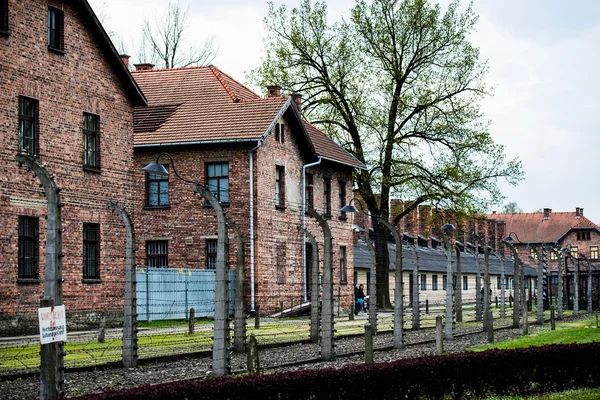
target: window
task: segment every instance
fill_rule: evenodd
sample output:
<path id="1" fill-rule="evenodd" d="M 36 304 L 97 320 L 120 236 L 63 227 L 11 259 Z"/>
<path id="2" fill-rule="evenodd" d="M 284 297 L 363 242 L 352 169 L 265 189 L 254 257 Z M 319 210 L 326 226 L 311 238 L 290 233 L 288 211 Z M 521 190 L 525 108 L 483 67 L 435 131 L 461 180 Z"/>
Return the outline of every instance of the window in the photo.
<path id="1" fill-rule="evenodd" d="M 422 274 L 420 277 L 420 288 L 422 291 L 426 291 L 427 289 L 427 278 L 425 274 Z"/>
<path id="2" fill-rule="evenodd" d="M 99 169 L 99 138 L 99 116 L 85 113 L 83 115 L 83 164 L 84 168 Z"/>
<path id="3" fill-rule="evenodd" d="M 282 123 L 277 123 L 275 127 L 275 135 L 276 141 L 282 144 L 286 143 L 285 142 L 285 125 Z"/>
<path id="4" fill-rule="evenodd" d="M 215 196 L 217 200 L 223 203 L 229 203 L 229 181 L 228 163 L 207 163 L 207 187 Z"/>
<path id="5" fill-rule="evenodd" d="M 313 207 L 313 174 L 311 174 L 307 173 L 305 179 L 305 202 L 307 207 Z"/>
<path id="6" fill-rule="evenodd" d="M 286 284 L 286 272 L 285 268 L 286 262 L 286 244 L 283 242 L 278 242 L 276 246 L 276 261 L 277 283 L 280 284 Z"/>
<path id="7" fill-rule="evenodd" d="M 442 282 L 443 290 L 447 290 L 447 275 L 443 275 L 442 280 Z"/>
<path id="8" fill-rule="evenodd" d="M 89 223 L 83 223 L 83 279 L 99 279 L 100 277 L 99 269 L 100 247 L 100 233 L 99 224 Z"/>
<path id="9" fill-rule="evenodd" d="M 341 219 L 345 219 L 346 217 L 346 212 L 341 210 L 346 204 L 346 183 L 343 181 L 338 181 L 339 203 L 339 209 L 340 209 L 339 213 L 339 218 Z"/>
<path id="10" fill-rule="evenodd" d="M 534 248 L 530 248 L 530 257 L 535 260 L 537 261 L 538 259 L 536 250 Z"/>
<path id="11" fill-rule="evenodd" d="M 285 166 L 276 166 L 276 175 L 275 198 L 275 203 L 277 208 L 285 208 Z"/>
<path id="12" fill-rule="evenodd" d="M 155 241 L 146 241 L 146 266 L 149 267 L 168 268 L 168 240 L 157 240 Z"/>
<path id="13" fill-rule="evenodd" d="M 9 29 L 8 22 L 9 13 L 8 12 L 8 0 L 0 0 L 0 32 L 7 33 L 8 33 Z"/>
<path id="14" fill-rule="evenodd" d="M 436 275 L 432 275 L 432 289 L 433 291 L 437 291 L 438 289 L 438 276 Z"/>
<path id="15" fill-rule="evenodd" d="M 38 218 L 28 217 L 18 217 L 18 279 L 38 279 L 38 242 L 39 222 Z"/>
<path id="16" fill-rule="evenodd" d="M 591 240 L 591 232 L 587 231 L 588 232 L 578 232 L 576 233 L 577 237 L 577 240 Z"/>
<path id="17" fill-rule="evenodd" d="M 331 216 L 331 179 L 329 178 L 324 178 L 323 195 L 323 214 L 326 216 Z"/>
<path id="18" fill-rule="evenodd" d="M 557 260 L 557 250 L 551 250 L 550 253 L 550 260 Z"/>
<path id="19" fill-rule="evenodd" d="M 209 269 L 216 269 L 217 255 L 217 243 L 218 243 L 217 239 L 207 239 L 206 242 L 206 268 Z"/>
<path id="20" fill-rule="evenodd" d="M 146 186 L 147 192 L 146 196 L 147 202 L 147 206 L 152 207 L 162 207 L 169 206 L 169 186 L 168 175 L 165 176 L 152 173 L 147 173 L 146 178 L 147 182 Z M 168 165 L 163 165 L 164 167 L 168 169 Z"/>
<path id="21" fill-rule="evenodd" d="M 48 12 L 48 39 L 47 43 L 49 48 L 53 50 L 64 51 L 64 15 L 62 10 L 53 7 L 49 7 Z"/>
<path id="22" fill-rule="evenodd" d="M 578 258 L 578 247 L 576 246 L 571 246 L 570 249 L 570 253 L 572 257 L 577 258 Z"/>
<path id="23" fill-rule="evenodd" d="M 340 246 L 340 252 L 339 256 L 340 264 L 340 283 L 347 283 L 347 260 L 346 247 L 344 246 Z"/>
<path id="24" fill-rule="evenodd" d="M 463 276 L 463 290 L 468 290 L 468 278 L 467 276 Z"/>
<path id="25" fill-rule="evenodd" d="M 598 246 L 590 246 L 590 259 L 598 259 Z"/>
<path id="26" fill-rule="evenodd" d="M 19 97 L 19 150 L 33 157 L 33 156 L 37 154 L 37 139 L 38 101 L 36 100 L 25 97 Z"/>
<path id="27" fill-rule="evenodd" d="M 497 276 L 497 289 L 499 290 L 503 289 L 501 287 L 502 280 L 501 282 L 501 277 L 499 276 Z"/>

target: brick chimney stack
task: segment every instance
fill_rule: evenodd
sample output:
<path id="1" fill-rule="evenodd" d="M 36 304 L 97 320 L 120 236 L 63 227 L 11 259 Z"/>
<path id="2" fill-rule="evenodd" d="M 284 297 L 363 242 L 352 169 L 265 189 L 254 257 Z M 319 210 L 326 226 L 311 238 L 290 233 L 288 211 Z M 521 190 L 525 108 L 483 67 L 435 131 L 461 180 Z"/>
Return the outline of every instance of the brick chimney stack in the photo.
<path id="1" fill-rule="evenodd" d="M 549 208 L 544 208 L 543 211 L 543 219 L 546 220 L 550 219 L 550 214 L 552 210 Z"/>
<path id="2" fill-rule="evenodd" d="M 154 68 L 154 64 L 148 63 L 142 63 L 138 64 L 135 64 L 135 71 L 148 71 L 153 69 Z"/>
<path id="3" fill-rule="evenodd" d="M 276 86 L 267 86 L 267 98 L 276 97 L 280 97 L 281 95 L 281 88 L 282 87 L 274 85 Z"/>
<path id="4" fill-rule="evenodd" d="M 299 112 L 302 113 L 302 98 L 301 94 L 297 93 L 293 93 L 292 92 L 291 97 L 295 104 Z"/>
<path id="5" fill-rule="evenodd" d="M 583 215 L 583 208 L 577 207 L 576 206 L 575 217 L 578 219 L 582 217 Z"/>
<path id="6" fill-rule="evenodd" d="M 129 62 L 130 56 L 126 54 L 121 54 L 120 56 L 127 69 L 129 69 Z"/>

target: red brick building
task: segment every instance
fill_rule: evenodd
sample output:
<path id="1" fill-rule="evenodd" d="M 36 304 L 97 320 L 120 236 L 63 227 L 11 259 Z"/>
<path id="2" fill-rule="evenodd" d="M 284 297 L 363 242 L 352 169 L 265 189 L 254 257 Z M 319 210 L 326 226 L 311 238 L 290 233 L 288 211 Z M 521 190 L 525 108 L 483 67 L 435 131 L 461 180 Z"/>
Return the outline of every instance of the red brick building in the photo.
<path id="1" fill-rule="evenodd" d="M 0 312 L 4 318 L 28 313 L 38 307 L 43 290 L 47 204 L 39 179 L 24 167 L 19 168 L 15 158 L 21 151 L 44 163 L 61 191 L 62 206 L 64 303 L 67 310 L 122 309 L 122 283 L 124 275 L 125 230 L 117 215 L 106 209 L 107 199 L 116 200 L 131 212 L 133 201 L 133 107 L 146 104 L 144 97 L 86 1 L 29 0 L 25 1 L 0 1 L 0 223 L 3 228 L 0 233 Z"/>
<path id="2" fill-rule="evenodd" d="M 203 183 L 219 198 L 229 216 L 239 226 L 246 241 L 246 289 L 248 310 L 258 304 L 268 313 L 281 305 L 298 304 L 306 299 L 310 265 L 305 266 L 306 248 L 298 228 L 306 219 L 306 225 L 322 244 L 321 230 L 313 219 L 303 214 L 303 197 L 328 219 L 333 235 L 334 290 L 342 296 L 344 305 L 349 306 L 353 292 L 351 279 L 353 270 L 351 216 L 342 216 L 339 210 L 352 197 L 352 170 L 365 166 L 301 117 L 299 96 L 281 96 L 279 87 L 269 87 L 269 97 L 262 98 L 213 66 L 157 70 L 143 64 L 132 74 L 149 100 L 149 106 L 136 108 L 134 136 L 136 185 L 135 213 L 138 265 L 175 268 L 214 268 L 216 259 L 217 219 L 206 201 L 193 194 L 193 185 L 179 180 L 171 173 L 165 178 L 142 172 L 142 167 L 155 160 L 160 152 L 166 151 L 173 157 L 176 169 L 183 178 Z M 231 234 L 229 260 L 235 260 L 236 243 Z M 160 161 L 169 164 L 166 157 Z M 166 165 L 171 172 L 173 165 Z"/>

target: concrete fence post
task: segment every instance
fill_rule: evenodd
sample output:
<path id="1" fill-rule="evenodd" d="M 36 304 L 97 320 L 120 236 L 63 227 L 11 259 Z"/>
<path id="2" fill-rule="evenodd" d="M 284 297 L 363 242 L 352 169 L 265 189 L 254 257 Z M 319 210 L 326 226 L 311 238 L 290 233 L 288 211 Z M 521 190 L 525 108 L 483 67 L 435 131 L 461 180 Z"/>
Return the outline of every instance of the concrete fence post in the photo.
<path id="1" fill-rule="evenodd" d="M 244 309 L 244 298 L 245 268 L 244 264 L 245 256 L 245 242 L 240 230 L 236 223 L 231 218 L 227 218 L 227 225 L 233 230 L 236 240 L 236 258 L 235 281 L 234 314 L 234 350 L 238 353 L 244 353 L 246 342 L 246 321 Z"/>
<path id="2" fill-rule="evenodd" d="M 43 187 L 47 202 L 47 214 L 43 295 L 44 299 L 51 299 L 53 306 L 63 305 L 62 272 L 62 259 L 64 255 L 62 251 L 62 215 L 61 210 L 63 206 L 60 194 L 60 189 L 55 181 L 55 175 L 48 172 L 45 165 L 40 163 L 32 157 L 24 153 L 16 154 L 16 160 L 19 166 L 26 165 L 28 169 L 33 171 Z M 44 400 L 53 398 L 64 394 L 64 358 L 65 354 L 63 341 L 45 347 L 45 352 L 42 356 L 45 360 L 45 365 L 40 374 L 40 399 Z"/>
<path id="3" fill-rule="evenodd" d="M 255 305 L 254 320 L 254 328 L 258 330 L 259 328 L 260 330 L 260 305 L 258 304 Z M 283 309 L 282 310 L 283 312 Z"/>
<path id="4" fill-rule="evenodd" d="M 133 225 L 130 216 L 125 209 L 113 201 L 107 201 L 107 208 L 118 213 L 124 225 L 126 232 L 126 238 L 125 273 L 123 329 L 122 360 L 124 368 L 132 368 L 137 366 L 138 354 L 138 339 L 137 335 L 138 331 L 137 308 L 137 284 L 135 266 L 135 239 Z M 149 308 L 147 305 L 147 313 Z M 146 274 L 147 279 L 149 274 Z"/>
<path id="5" fill-rule="evenodd" d="M 312 254 L 311 285 L 310 291 L 311 296 L 310 323 L 310 338 L 312 343 L 318 343 L 319 338 L 320 326 L 319 289 L 319 259 L 318 244 L 314 235 L 306 229 L 298 225 L 298 230 L 302 231 L 310 241 L 312 248 Z M 353 320 L 353 313 L 351 313 L 352 318 Z"/>
<path id="6" fill-rule="evenodd" d="M 189 322 L 188 320 L 189 327 L 188 332 L 190 335 L 194 334 L 195 330 L 195 308 L 191 308 L 189 312 Z"/>
<path id="7" fill-rule="evenodd" d="M 246 348 L 247 358 L 247 368 L 249 374 L 260 374 L 260 369 L 259 352 L 258 343 L 254 335 L 255 334 L 251 334 L 250 339 Z"/>
<path id="8" fill-rule="evenodd" d="M 488 310 L 487 323 L 487 338 L 489 343 L 493 343 L 494 341 L 494 327 L 493 314 L 492 310 Z"/>
<path id="9" fill-rule="evenodd" d="M 443 340 L 444 336 L 443 331 L 443 327 L 442 316 L 436 316 L 436 354 L 438 355 L 442 355 L 443 353 Z"/>
<path id="10" fill-rule="evenodd" d="M 529 332 L 528 314 L 528 310 L 529 300 L 525 300 L 525 306 L 523 314 L 523 334 L 528 336 Z"/>
<path id="11" fill-rule="evenodd" d="M 366 364 L 371 364 L 374 362 L 374 358 L 373 335 L 373 330 L 370 324 L 368 323 L 364 325 L 365 335 L 365 354 L 364 356 Z"/>
<path id="12" fill-rule="evenodd" d="M 59 397 L 58 396 L 59 392 L 57 384 L 57 374 L 58 370 L 57 365 L 57 359 L 56 355 L 57 351 L 57 343 L 41 344 L 40 358 L 40 399 L 51 400 Z M 40 302 L 40 308 L 53 307 L 55 302 L 50 298 L 43 298 Z"/>
<path id="13" fill-rule="evenodd" d="M 555 330 L 556 329 L 555 312 L 555 307 L 553 303 L 550 307 L 550 314 L 551 330 Z"/>

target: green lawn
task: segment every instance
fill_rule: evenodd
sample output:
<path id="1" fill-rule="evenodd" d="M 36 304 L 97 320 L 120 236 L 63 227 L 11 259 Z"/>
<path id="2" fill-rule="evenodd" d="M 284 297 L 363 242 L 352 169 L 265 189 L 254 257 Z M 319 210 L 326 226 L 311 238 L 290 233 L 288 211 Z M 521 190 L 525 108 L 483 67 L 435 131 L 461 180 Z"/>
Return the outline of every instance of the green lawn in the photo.
<path id="1" fill-rule="evenodd" d="M 596 323 L 595 318 L 583 319 L 571 322 L 561 322 L 556 324 L 556 330 L 545 329 L 529 335 L 524 336 L 511 340 L 477 347 L 468 349 L 472 351 L 480 351 L 490 349 L 511 349 L 554 344 L 584 343 L 600 341 L 600 328 L 596 328 Z"/>
<path id="2" fill-rule="evenodd" d="M 574 400 L 595 400 L 600 399 L 600 388 L 593 389 L 586 389 L 570 390 L 562 392 L 552 393 L 537 396 L 525 397 L 527 398 L 519 397 L 491 397 L 486 400 L 567 400 L 565 399 Z"/>

